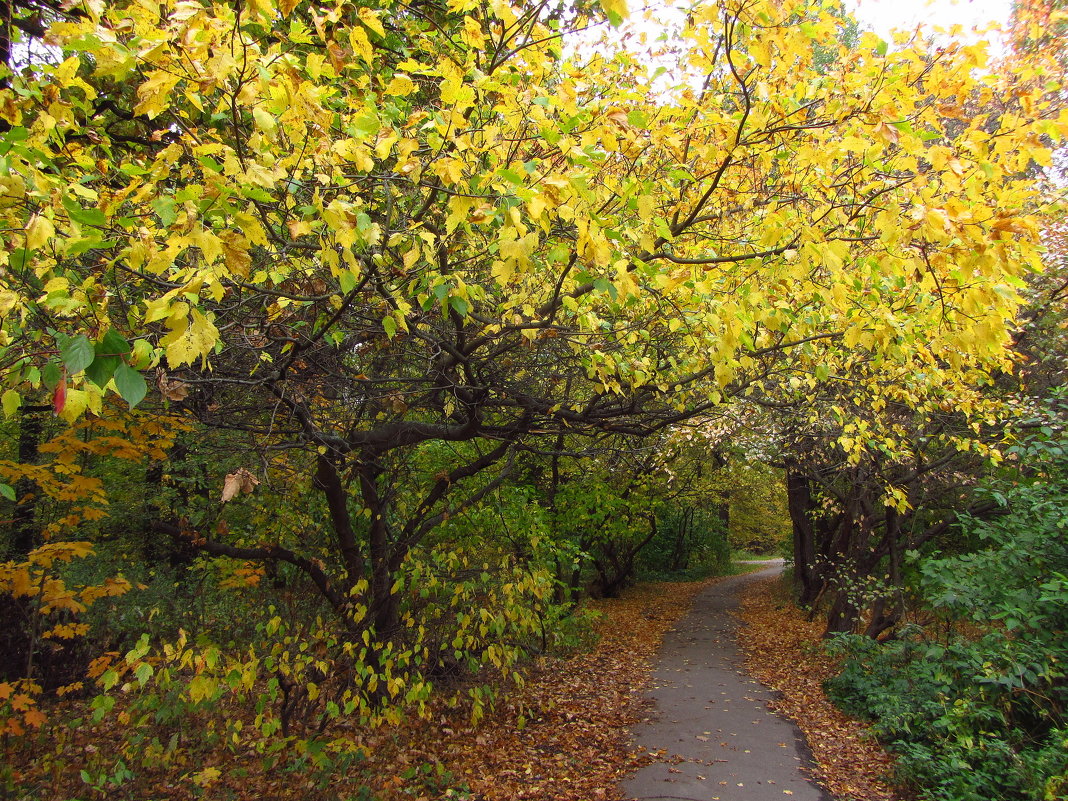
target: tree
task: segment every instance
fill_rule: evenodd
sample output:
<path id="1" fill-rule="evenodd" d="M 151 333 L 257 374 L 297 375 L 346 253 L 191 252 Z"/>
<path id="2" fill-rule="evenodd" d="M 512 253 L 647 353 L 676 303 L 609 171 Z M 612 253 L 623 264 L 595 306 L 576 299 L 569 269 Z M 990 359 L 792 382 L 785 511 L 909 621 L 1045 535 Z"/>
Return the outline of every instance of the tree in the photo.
<path id="1" fill-rule="evenodd" d="M 975 47 L 893 51 L 868 33 L 849 51 L 837 42 L 839 23 L 805 2 L 706 4 L 691 10 L 666 79 L 610 42 L 566 55 L 565 38 L 596 18 L 545 3 L 316 5 L 259 0 L 247 6 L 115 3 L 51 25 L 48 41 L 64 55 L 56 66 L 39 65 L 2 90 L 4 275 L 0 278 L 8 404 L 50 402 L 66 420 L 100 412 L 104 394 L 179 411 L 205 427 L 243 433 L 249 454 L 287 454 L 328 507 L 333 549 L 326 563 L 269 534 L 236 542 L 204 530 L 172 530 L 216 557 L 287 562 L 304 573 L 353 630 L 371 625 L 386 640 L 400 625 L 396 577 L 407 557 L 441 522 L 483 500 L 506 480 L 517 450 L 538 438 L 611 432 L 642 436 L 708 411 L 741 393 L 773 394 L 802 377 L 853 382 L 852 360 L 868 360 L 863 391 L 876 403 L 897 391 L 874 376 L 916 370 L 909 391 L 950 397 L 985 368 L 1003 364 L 1020 274 L 1037 261 L 1027 164 L 1049 161 L 1041 136 L 1058 137 L 1061 127 L 1045 96 L 1036 95 L 1029 113 L 958 119 L 964 97 L 985 101 L 1016 89 L 981 71 L 984 55 Z M 467 443 L 418 487 L 402 479 L 421 448 L 434 443 Z M 609 18 L 622 16 L 622 4 L 604 2 Z"/>

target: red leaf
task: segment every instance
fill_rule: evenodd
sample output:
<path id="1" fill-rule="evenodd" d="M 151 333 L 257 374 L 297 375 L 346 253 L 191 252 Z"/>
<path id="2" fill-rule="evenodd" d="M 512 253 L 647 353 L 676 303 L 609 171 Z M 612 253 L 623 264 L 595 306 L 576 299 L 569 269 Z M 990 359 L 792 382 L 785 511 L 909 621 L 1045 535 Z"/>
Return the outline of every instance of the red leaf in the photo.
<path id="1" fill-rule="evenodd" d="M 62 379 L 56 386 L 52 400 L 55 414 L 59 415 L 63 410 L 66 400 L 66 393 L 67 389 L 66 384 L 66 380 Z"/>

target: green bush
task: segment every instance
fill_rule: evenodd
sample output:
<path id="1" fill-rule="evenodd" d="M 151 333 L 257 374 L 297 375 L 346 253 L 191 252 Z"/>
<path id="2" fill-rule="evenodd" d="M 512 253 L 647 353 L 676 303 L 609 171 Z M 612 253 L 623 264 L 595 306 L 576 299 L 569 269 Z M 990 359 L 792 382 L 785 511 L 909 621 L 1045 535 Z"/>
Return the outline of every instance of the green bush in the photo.
<path id="1" fill-rule="evenodd" d="M 874 731 L 899 755 L 900 778 L 918 789 L 921 798 L 960 801 L 1014 800 L 1045 801 L 1068 798 L 1068 719 L 1068 683 L 1065 676 L 1068 650 L 1068 492 L 1062 482 L 1047 480 L 1000 494 L 1006 514 L 992 519 L 963 521 L 965 531 L 984 547 L 974 553 L 929 559 L 920 564 L 920 590 L 950 632 L 938 637 L 916 626 L 901 632 L 896 639 L 883 644 L 858 636 L 842 636 L 832 645 L 846 656 L 842 673 L 827 684 L 832 697 L 846 710 L 873 720 Z M 966 621 L 965 632 L 954 630 L 953 622 Z"/>
<path id="2" fill-rule="evenodd" d="M 717 514 L 702 509 L 674 508 L 663 512 L 658 521 L 657 534 L 641 552 L 638 558 L 638 568 L 641 575 L 646 578 L 678 577 L 696 578 L 725 572 L 729 568 L 731 560 L 731 549 L 723 522 Z"/>

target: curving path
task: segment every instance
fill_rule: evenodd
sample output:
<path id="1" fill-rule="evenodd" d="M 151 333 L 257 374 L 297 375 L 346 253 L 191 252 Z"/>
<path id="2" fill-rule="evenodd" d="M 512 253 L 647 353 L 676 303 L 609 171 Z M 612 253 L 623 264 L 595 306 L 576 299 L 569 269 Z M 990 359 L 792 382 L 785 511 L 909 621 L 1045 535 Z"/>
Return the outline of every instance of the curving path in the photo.
<path id="1" fill-rule="evenodd" d="M 746 673 L 735 633 L 738 622 L 732 611 L 737 607 L 739 591 L 751 582 L 781 573 L 783 560 L 773 560 L 766 569 L 748 575 L 732 577 L 711 586 L 697 597 L 691 610 L 665 638 L 649 695 L 654 707 L 649 716 L 631 732 L 636 746 L 651 752 L 663 750 L 666 761 L 655 762 L 634 773 L 621 786 L 627 798 L 670 801 L 831 801 L 831 796 L 807 778 L 805 768 L 812 764 L 801 733 L 792 723 L 767 709 L 773 693 Z"/>

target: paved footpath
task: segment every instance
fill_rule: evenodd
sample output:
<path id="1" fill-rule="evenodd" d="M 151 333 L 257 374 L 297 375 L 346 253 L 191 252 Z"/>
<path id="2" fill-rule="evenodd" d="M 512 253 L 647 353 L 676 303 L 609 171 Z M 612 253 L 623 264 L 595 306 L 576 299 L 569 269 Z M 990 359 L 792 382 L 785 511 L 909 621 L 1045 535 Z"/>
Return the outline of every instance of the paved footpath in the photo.
<path id="1" fill-rule="evenodd" d="M 649 717 L 631 731 L 635 744 L 648 751 L 664 749 L 669 761 L 650 764 L 633 774 L 621 786 L 628 798 L 673 801 L 832 801 L 830 796 L 807 778 L 804 768 L 812 765 L 801 732 L 791 723 L 766 707 L 774 694 L 746 673 L 736 638 L 737 619 L 731 613 L 738 605 L 738 593 L 752 582 L 782 572 L 781 559 L 768 568 L 753 574 L 728 578 L 700 593 L 690 611 L 665 638 L 649 695 L 654 705 Z"/>

